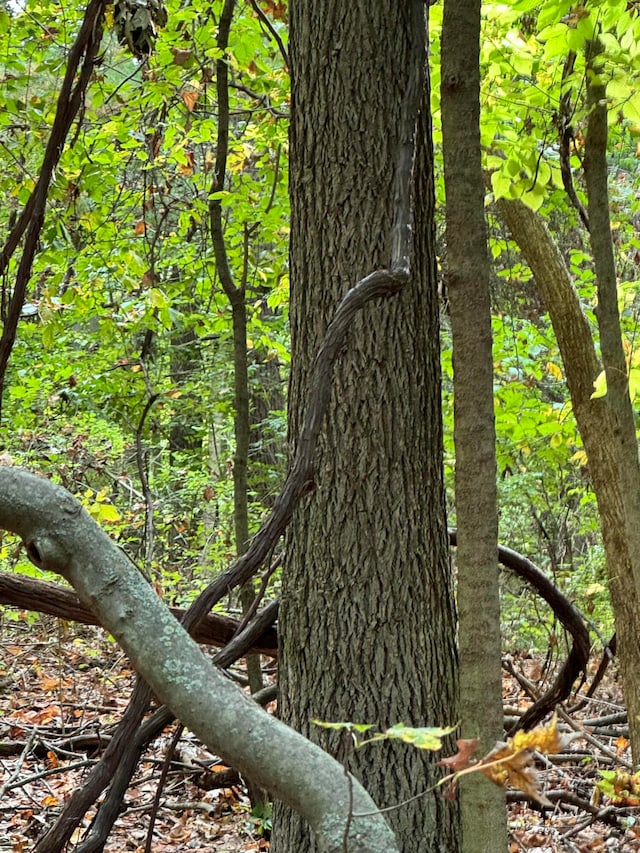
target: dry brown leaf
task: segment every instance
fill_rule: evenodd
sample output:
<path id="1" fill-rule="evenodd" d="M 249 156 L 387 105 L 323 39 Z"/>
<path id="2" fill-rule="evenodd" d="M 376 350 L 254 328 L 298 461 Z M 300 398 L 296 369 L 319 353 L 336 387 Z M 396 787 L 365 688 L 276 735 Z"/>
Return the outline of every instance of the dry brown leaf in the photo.
<path id="1" fill-rule="evenodd" d="M 533 763 L 534 754 L 532 750 L 523 749 L 513 753 L 511 745 L 503 745 L 490 752 L 478 768 L 487 778 L 501 787 L 509 786 L 522 791 L 536 801 L 545 806 L 550 806 L 551 804 L 539 787 L 539 782 L 536 770 Z"/>
<path id="2" fill-rule="evenodd" d="M 458 753 L 443 759 L 437 762 L 437 766 L 447 767 L 452 772 L 458 772 L 468 767 L 472 755 L 479 743 L 479 739 L 475 738 L 471 739 L 457 739 L 456 744 L 458 747 Z"/>
<path id="3" fill-rule="evenodd" d="M 555 714 L 549 724 L 539 726 L 527 732 L 519 731 L 505 743 L 498 744 L 478 765 L 478 769 L 494 783 L 503 787 L 510 786 L 522 791 L 542 805 L 550 806 L 551 804 L 539 787 L 538 776 L 533 761 L 535 751 L 547 754 L 558 753 L 562 747 L 562 741 L 557 728 L 557 718 Z"/>
<path id="4" fill-rule="evenodd" d="M 199 97 L 199 93 L 194 87 L 190 87 L 183 90 L 181 94 L 182 99 L 189 112 L 193 112 L 194 109 Z"/>

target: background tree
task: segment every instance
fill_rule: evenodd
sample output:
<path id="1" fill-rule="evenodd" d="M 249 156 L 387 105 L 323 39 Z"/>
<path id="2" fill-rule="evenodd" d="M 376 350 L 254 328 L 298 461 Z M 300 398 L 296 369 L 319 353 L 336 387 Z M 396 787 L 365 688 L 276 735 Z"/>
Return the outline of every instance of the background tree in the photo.
<path id="1" fill-rule="evenodd" d="M 627 340 L 618 310 L 622 292 L 638 286 L 621 282 L 627 260 L 621 230 L 616 223 L 617 260 L 611 225 L 611 206 L 625 219 L 634 206 L 609 202 L 610 171 L 606 163 L 612 148 L 608 138 L 608 99 L 616 108 L 617 121 L 612 123 L 619 150 L 629 144 L 629 131 L 638 113 L 638 98 L 621 66 L 628 59 L 640 24 L 635 9 L 616 2 L 581 7 L 572 18 L 563 4 L 548 2 L 520 30 L 518 69 L 520 73 L 508 93 L 530 105 L 530 131 L 517 146 L 515 134 L 501 131 L 487 160 L 492 169 L 491 182 L 499 212 L 533 272 L 549 316 L 562 357 L 574 413 L 587 456 L 573 454 L 573 462 L 588 463 L 588 471 L 598 503 L 610 594 L 618 631 L 619 651 L 634 754 L 639 750 L 638 628 L 636 542 L 639 484 L 636 432 L 632 407 L 634 365 L 632 320 Z M 556 208 L 570 221 L 575 220 L 569 249 L 554 244 L 549 229 L 536 212 L 547 197 L 554 202 L 547 215 L 551 218 Z M 557 153 L 545 146 L 535 125 L 550 122 L 539 108 L 542 77 L 552 83 L 548 96 L 542 103 L 556 106 L 555 126 L 542 132 L 558 138 Z M 561 242 L 560 219 L 556 216 L 549 224 Z M 520 2 L 514 16 L 530 10 Z M 580 231 L 588 226 L 588 243 Z M 604 372 L 597 355 L 598 338 Z M 525 170 L 513 170 L 517 160 Z M 512 27 L 506 40 L 516 36 Z M 528 80 L 525 65 L 534 76 Z"/>
<path id="2" fill-rule="evenodd" d="M 446 281 L 453 346 L 455 476 L 455 511 L 457 531 L 457 565 L 458 641 L 460 667 L 461 737 L 478 739 L 481 754 L 487 754 L 503 736 L 501 648 L 498 554 L 498 531 L 490 273 L 484 206 L 485 190 L 480 141 L 480 69 L 479 65 L 481 0 L 445 0 L 442 32 L 441 82 L 442 142 L 446 204 Z M 464 781 L 461 791 L 463 851 L 504 851 L 507 845 L 505 797 L 501 788 L 487 786 L 484 778 L 471 778 Z"/>
<path id="3" fill-rule="evenodd" d="M 337 369 L 328 425 L 321 438 L 317 469 L 308 500 L 295 516 L 288 541 L 280 617 L 279 709 L 283 719 L 325 746 L 370 787 L 380 805 L 392 805 L 424 791 L 435 779 L 430 757 L 388 744 L 381 749 L 353 752 L 349 741 L 313 727 L 312 720 L 428 724 L 456 717 L 454 615 L 446 534 L 441 458 L 437 295 L 435 275 L 432 166 L 427 100 L 423 100 L 418 141 L 411 277 L 404 291 L 392 301 L 367 309 L 354 326 L 349 348 Z M 290 47 L 292 80 L 291 175 L 291 300 L 292 370 L 289 423 L 293 446 L 299 437 L 304 391 L 309 388 L 312 360 L 334 309 L 348 286 L 368 271 L 388 267 L 393 250 L 394 174 L 401 138 L 403 100 L 416 66 L 424 64 L 424 4 L 412 0 L 339 4 L 306 0 L 292 4 Z M 402 850 L 457 848 L 456 806 L 429 792 L 389 814 Z M 316 850 L 306 828 L 294 814 L 277 809 L 273 845 L 278 853 Z"/>

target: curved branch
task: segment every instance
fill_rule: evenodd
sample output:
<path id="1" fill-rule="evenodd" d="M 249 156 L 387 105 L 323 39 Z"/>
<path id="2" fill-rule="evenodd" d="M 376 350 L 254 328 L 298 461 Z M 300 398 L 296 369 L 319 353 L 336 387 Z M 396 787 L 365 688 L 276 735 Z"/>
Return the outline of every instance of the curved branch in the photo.
<path id="1" fill-rule="evenodd" d="M 525 557 L 509 548 L 498 545 L 498 560 L 503 567 L 515 573 L 537 592 L 549 605 L 562 625 L 573 636 L 573 644 L 569 654 L 554 682 L 546 693 L 542 696 L 520 717 L 513 730 L 532 728 L 558 704 L 569 696 L 574 682 L 578 676 L 586 671 L 591 647 L 589 633 L 579 611 L 547 577 L 538 567 Z M 455 547 L 457 539 L 457 530 L 452 527 L 449 531 L 450 544 Z"/>
<path id="2" fill-rule="evenodd" d="M 309 386 L 310 390 L 303 428 L 297 445 L 295 457 L 282 489 L 275 502 L 271 514 L 263 524 L 246 551 L 227 571 L 223 573 L 198 597 L 188 610 L 183 623 L 188 630 L 222 598 L 232 589 L 248 580 L 254 575 L 271 552 L 290 521 L 299 500 L 314 489 L 313 460 L 319 434 L 327 410 L 335 364 L 343 346 L 348 329 L 355 315 L 369 302 L 375 299 L 391 297 L 402 290 L 410 277 L 406 271 L 395 272 L 379 269 L 362 279 L 345 295 L 329 327 L 315 360 Z"/>
<path id="3" fill-rule="evenodd" d="M 21 536 L 31 560 L 39 567 L 63 575 L 76 589 L 82 601 L 94 610 L 117 640 L 155 693 L 207 746 L 305 817 L 324 851 L 339 853 L 343 850 L 344 829 L 349 824 L 349 848 L 352 853 L 369 853 L 397 850 L 392 833 L 363 787 L 324 751 L 276 719 L 264 713 L 203 654 L 127 558 L 67 491 L 45 479 L 16 468 L 0 468 L 0 526 Z M 373 814 L 366 818 L 352 818 L 352 812 Z"/>
<path id="4" fill-rule="evenodd" d="M 92 611 L 83 605 L 74 591 L 53 583 L 6 572 L 0 572 L 0 603 L 69 620 L 92 625 L 98 624 L 96 617 Z M 216 613 L 209 613 L 196 627 L 192 635 L 197 642 L 207 645 L 225 647 L 225 652 L 229 654 L 229 645 L 236 635 L 239 625 L 236 620 Z M 251 631 L 251 651 L 273 657 L 277 656 L 277 637 L 273 624 L 277 615 L 267 607 L 248 625 L 246 631 Z M 180 608 L 170 608 L 173 615 L 179 621 L 184 616 L 185 610 Z M 242 636 L 246 638 L 244 630 Z"/>

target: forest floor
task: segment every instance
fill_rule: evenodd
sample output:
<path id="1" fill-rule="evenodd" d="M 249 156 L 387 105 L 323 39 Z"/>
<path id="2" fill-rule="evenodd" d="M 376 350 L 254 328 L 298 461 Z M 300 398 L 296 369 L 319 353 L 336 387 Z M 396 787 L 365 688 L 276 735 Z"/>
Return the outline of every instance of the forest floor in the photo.
<path id="1" fill-rule="evenodd" d="M 0 626 L 0 853 L 28 853 L 84 779 L 125 708 L 135 678 L 119 649 L 99 629 L 68 627 L 62 621 L 42 617 L 33 625 L 5 620 Z M 569 734 L 579 732 L 562 756 L 539 759 L 540 785 L 555 807 L 541 811 L 512 794 L 509 809 L 509 853 L 555 853 L 560 850 L 569 853 L 640 853 L 640 800 L 613 802 L 595 786 L 604 771 L 624 771 L 629 758 L 620 691 L 613 666 L 595 697 L 577 713 L 561 712 L 559 726 Z M 170 726 L 145 755 L 126 797 L 124 809 L 104 850 L 108 853 L 179 853 L 202 850 L 229 853 L 269 850 L 268 821 L 252 818 L 245 792 L 239 780 L 227 779 L 227 786 L 206 790 L 202 785 L 204 768 L 213 773 L 225 770 L 218 759 L 187 734 L 181 739 L 162 792 L 158 809 L 154 809 L 158 780 L 174 729 Z M 512 664 L 523 680 L 504 675 L 505 717 L 514 717 L 531 704 L 521 685 L 528 681 L 541 685 L 546 675 L 541 659 L 516 657 Z M 82 838 L 96 812 L 91 810 L 72 839 L 69 850 Z M 156 811 L 151 843 L 148 839 L 150 817 Z"/>

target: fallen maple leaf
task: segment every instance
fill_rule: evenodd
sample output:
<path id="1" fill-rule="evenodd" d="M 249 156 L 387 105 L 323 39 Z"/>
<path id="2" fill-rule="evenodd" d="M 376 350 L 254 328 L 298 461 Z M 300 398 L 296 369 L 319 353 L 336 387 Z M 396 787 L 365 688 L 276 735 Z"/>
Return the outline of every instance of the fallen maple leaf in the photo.
<path id="1" fill-rule="evenodd" d="M 616 750 L 616 755 L 621 755 L 629 746 L 629 740 L 623 736 L 619 736 L 614 742 Z"/>

